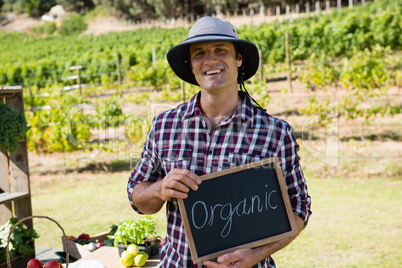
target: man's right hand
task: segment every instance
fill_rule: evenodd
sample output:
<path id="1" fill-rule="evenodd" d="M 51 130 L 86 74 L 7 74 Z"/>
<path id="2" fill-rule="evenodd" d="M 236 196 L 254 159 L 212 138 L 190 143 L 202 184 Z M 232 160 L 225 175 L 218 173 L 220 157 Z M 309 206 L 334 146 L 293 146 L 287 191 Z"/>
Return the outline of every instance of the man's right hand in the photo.
<path id="1" fill-rule="evenodd" d="M 190 190 L 196 191 L 201 183 L 202 182 L 201 178 L 192 172 L 188 170 L 182 169 L 173 169 L 162 179 L 161 184 L 160 193 L 160 198 L 164 201 L 168 201 L 172 199 L 172 198 L 183 199 L 187 198 L 188 194 Z"/>
<path id="2" fill-rule="evenodd" d="M 201 178 L 189 170 L 179 169 L 172 169 L 163 179 L 156 181 L 145 181 L 137 185 L 132 192 L 132 201 L 139 211 L 145 214 L 155 214 L 160 210 L 165 202 L 170 200 L 173 198 L 184 199 L 188 197 L 187 193 L 191 190 L 197 191 L 198 185 L 202 182 Z"/>

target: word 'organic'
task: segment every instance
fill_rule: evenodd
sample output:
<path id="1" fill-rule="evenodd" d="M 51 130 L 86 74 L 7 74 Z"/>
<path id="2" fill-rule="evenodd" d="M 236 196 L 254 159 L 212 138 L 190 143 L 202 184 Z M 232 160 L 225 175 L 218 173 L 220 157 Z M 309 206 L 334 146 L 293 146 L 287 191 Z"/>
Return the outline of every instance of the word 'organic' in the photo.
<path id="1" fill-rule="evenodd" d="M 228 236 L 232 229 L 232 225 L 234 218 L 259 213 L 263 213 L 268 211 L 277 209 L 278 205 L 272 200 L 274 196 L 280 194 L 275 190 L 268 191 L 267 189 L 265 196 L 255 195 L 243 198 L 237 203 L 231 203 L 208 205 L 203 201 L 198 201 L 193 204 L 191 210 L 191 217 L 192 225 L 197 229 L 201 229 L 205 227 L 224 222 L 223 228 L 221 232 L 221 237 L 224 238 Z M 266 189 L 269 186 L 265 185 Z"/>

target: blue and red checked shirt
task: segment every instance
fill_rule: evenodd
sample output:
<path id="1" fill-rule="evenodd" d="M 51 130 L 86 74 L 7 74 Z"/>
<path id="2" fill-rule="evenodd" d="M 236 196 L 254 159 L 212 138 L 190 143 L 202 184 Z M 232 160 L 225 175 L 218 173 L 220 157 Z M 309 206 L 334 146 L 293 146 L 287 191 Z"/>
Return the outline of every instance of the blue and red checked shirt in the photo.
<path id="1" fill-rule="evenodd" d="M 200 91 L 188 102 L 180 105 L 176 108 L 162 113 L 155 117 L 148 133 L 141 157 L 136 167 L 129 178 L 127 190 L 131 205 L 136 212 L 141 213 L 132 202 L 131 196 L 135 186 L 144 181 L 156 181 L 162 179 L 174 168 L 190 170 L 199 176 L 272 157 L 277 156 L 280 162 L 294 214 L 302 218 L 306 224 L 311 213 L 310 208 L 311 201 L 299 162 L 299 157 L 297 153 L 299 147 L 292 133 L 292 129 L 288 123 L 272 116 L 254 106 L 249 99 L 239 92 L 244 99 L 234 114 L 219 125 L 211 132 L 206 119 L 200 109 L 199 103 Z M 167 233 L 161 251 L 161 260 L 160 267 L 204 267 L 200 264 L 193 264 L 180 213 L 177 200 L 173 199 L 166 204 L 167 220 Z M 271 257 L 261 262 L 255 267 L 276 267 Z"/>

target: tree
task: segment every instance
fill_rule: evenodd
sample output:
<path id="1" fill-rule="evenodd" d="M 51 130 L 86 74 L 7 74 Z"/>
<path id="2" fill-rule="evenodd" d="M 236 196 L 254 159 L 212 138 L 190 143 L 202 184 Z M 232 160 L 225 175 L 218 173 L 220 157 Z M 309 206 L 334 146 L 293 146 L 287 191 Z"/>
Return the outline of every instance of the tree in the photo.
<path id="1" fill-rule="evenodd" d="M 45 13 L 49 11 L 52 6 L 56 5 L 56 0 L 0 0 L 0 8 L 3 8 L 3 10 L 10 11 L 16 13 L 21 13 L 26 12 L 29 16 L 34 17 L 39 17 Z"/>
<path id="2" fill-rule="evenodd" d="M 25 11 L 32 17 L 39 17 L 46 13 L 47 12 L 55 5 L 56 5 L 56 0 L 27 0 L 25 3 Z"/>
<path id="3" fill-rule="evenodd" d="M 76 14 L 71 14 L 63 18 L 60 26 L 58 30 L 58 34 L 65 36 L 70 35 L 76 35 L 82 32 L 87 29 L 87 24 L 84 19 L 82 15 Z"/>
<path id="4" fill-rule="evenodd" d="M 133 20 L 137 20 L 154 19 L 156 18 L 154 5 L 152 4 L 153 0 L 96 0 L 96 3 L 103 5 L 108 8 L 112 8 L 114 10 L 117 17 L 122 18 Z M 160 0 L 156 2 L 161 2 Z"/>
<path id="5" fill-rule="evenodd" d="M 94 2 L 91 0 L 57 0 L 58 4 L 60 4 L 66 11 L 73 12 L 71 11 L 83 14 L 86 10 L 91 9 L 93 9 L 95 6 Z"/>

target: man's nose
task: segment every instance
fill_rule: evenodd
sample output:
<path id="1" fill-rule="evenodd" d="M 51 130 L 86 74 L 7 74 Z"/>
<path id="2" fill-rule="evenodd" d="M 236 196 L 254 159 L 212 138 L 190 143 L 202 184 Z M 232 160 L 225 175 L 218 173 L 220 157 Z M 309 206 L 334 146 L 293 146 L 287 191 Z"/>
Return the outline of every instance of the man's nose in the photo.
<path id="1" fill-rule="evenodd" d="M 215 63 L 216 61 L 216 55 L 213 53 L 208 53 L 206 54 L 205 63 L 208 64 Z"/>

